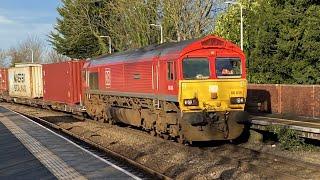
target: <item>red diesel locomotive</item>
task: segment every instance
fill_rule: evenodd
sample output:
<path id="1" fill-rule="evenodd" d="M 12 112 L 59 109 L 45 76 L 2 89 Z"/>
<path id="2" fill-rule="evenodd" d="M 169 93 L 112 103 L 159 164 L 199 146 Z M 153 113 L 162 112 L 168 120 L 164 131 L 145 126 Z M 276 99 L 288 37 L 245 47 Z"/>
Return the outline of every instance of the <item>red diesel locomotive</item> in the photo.
<path id="1" fill-rule="evenodd" d="M 86 62 L 83 69 L 84 84 L 84 103 L 87 113 L 96 120 L 112 123 L 120 122 L 145 129 L 153 135 L 157 135 L 167 138 L 176 139 L 180 142 L 204 141 L 215 140 L 235 139 L 242 133 L 244 126 L 243 124 L 247 117 L 244 108 L 247 89 L 245 66 L 245 55 L 236 45 L 223 39 L 211 35 L 200 39 L 150 46 L 130 51 L 103 56 L 92 59 Z"/>

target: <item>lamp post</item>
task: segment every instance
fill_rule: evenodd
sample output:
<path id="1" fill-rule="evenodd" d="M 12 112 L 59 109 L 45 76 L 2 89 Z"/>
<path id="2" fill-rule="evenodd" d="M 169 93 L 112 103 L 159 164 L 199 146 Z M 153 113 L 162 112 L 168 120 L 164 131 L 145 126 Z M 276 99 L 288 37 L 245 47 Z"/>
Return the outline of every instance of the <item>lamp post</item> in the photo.
<path id="1" fill-rule="evenodd" d="M 243 7 L 241 3 L 232 1 L 228 1 L 224 3 L 229 4 L 234 4 L 234 5 L 236 4 L 240 6 L 240 14 L 241 18 L 240 29 L 241 32 L 240 33 L 241 38 L 240 36 L 241 46 L 241 50 L 243 50 Z"/>
<path id="2" fill-rule="evenodd" d="M 109 50 L 110 55 L 111 53 L 111 37 L 109 36 L 98 36 L 104 38 L 108 38 Z"/>
<path id="3" fill-rule="evenodd" d="M 161 24 L 150 24 L 150 26 L 159 27 L 160 28 L 160 32 L 161 40 L 160 41 L 162 45 L 163 41 L 163 28 Z"/>
<path id="4" fill-rule="evenodd" d="M 33 64 L 34 62 L 34 53 L 33 49 L 30 48 L 31 54 L 31 58 Z"/>

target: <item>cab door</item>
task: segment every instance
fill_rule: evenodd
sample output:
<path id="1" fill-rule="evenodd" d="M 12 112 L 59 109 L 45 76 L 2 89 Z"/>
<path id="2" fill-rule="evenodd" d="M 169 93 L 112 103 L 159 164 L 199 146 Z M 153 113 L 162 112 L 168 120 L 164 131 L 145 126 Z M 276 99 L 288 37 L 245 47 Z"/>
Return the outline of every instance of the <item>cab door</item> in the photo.
<path id="1" fill-rule="evenodd" d="M 159 85 L 160 73 L 159 75 L 160 69 L 160 64 L 159 59 L 160 58 L 156 57 L 154 59 L 153 57 L 152 66 L 152 87 L 153 93 L 156 97 L 158 95 L 159 91 Z"/>
<path id="2" fill-rule="evenodd" d="M 160 103 L 158 95 L 159 95 L 159 90 L 160 84 L 159 86 L 160 80 L 160 64 L 159 57 L 154 57 L 152 61 L 152 82 L 153 98 L 153 106 L 157 108 L 161 107 L 160 106 Z"/>
<path id="3" fill-rule="evenodd" d="M 176 80 L 177 82 L 177 76 L 176 71 L 177 67 L 176 62 L 172 60 L 167 60 L 165 64 L 165 68 L 164 68 L 166 73 L 165 76 L 166 85 L 165 90 L 166 94 L 175 94 L 176 91 L 177 93 L 177 85 Z"/>

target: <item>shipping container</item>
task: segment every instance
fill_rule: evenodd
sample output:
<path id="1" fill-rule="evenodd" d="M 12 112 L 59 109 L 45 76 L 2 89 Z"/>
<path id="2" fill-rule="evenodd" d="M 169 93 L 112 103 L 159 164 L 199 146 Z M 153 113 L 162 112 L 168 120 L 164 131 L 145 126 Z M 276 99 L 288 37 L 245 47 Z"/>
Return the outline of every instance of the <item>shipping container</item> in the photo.
<path id="1" fill-rule="evenodd" d="M 6 68 L 0 68 L 0 93 L 3 94 L 3 93 L 8 91 L 8 69 Z"/>
<path id="2" fill-rule="evenodd" d="M 81 71 L 85 61 L 83 60 L 75 60 L 71 61 L 63 62 L 59 63 L 47 64 L 43 65 L 44 89 L 44 95 L 43 99 L 46 101 L 50 101 L 62 103 L 67 104 L 76 104 L 81 103 L 82 94 Z"/>
<path id="3" fill-rule="evenodd" d="M 32 98 L 41 98 L 43 95 L 43 86 L 42 69 L 42 65 L 40 64 L 16 64 L 15 67 L 10 68 L 8 69 L 8 73 L 9 79 L 8 77 L 9 85 L 9 94 L 11 97 Z"/>

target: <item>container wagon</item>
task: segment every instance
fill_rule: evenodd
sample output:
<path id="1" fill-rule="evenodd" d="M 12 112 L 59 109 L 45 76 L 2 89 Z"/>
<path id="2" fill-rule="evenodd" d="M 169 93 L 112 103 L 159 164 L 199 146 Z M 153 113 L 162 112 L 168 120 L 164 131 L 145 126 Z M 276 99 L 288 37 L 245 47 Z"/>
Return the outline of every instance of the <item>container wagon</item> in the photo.
<path id="1" fill-rule="evenodd" d="M 6 68 L 0 68 L 0 93 L 3 94 L 7 94 L 8 92 L 8 69 Z"/>
<path id="2" fill-rule="evenodd" d="M 83 60 L 72 60 L 74 61 L 59 62 L 61 63 L 43 64 L 43 81 L 44 93 L 43 97 L 44 101 L 60 103 L 72 105 L 81 104 L 82 100 L 82 91 L 81 72 L 83 65 L 85 61 Z"/>
<path id="3" fill-rule="evenodd" d="M 15 97 L 31 99 L 36 98 L 42 98 L 43 96 L 43 86 L 42 69 L 42 65 L 40 64 L 16 64 L 15 66 L 8 69 L 9 92 L 10 97 Z"/>

